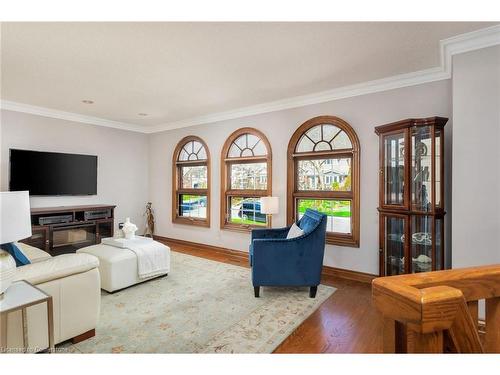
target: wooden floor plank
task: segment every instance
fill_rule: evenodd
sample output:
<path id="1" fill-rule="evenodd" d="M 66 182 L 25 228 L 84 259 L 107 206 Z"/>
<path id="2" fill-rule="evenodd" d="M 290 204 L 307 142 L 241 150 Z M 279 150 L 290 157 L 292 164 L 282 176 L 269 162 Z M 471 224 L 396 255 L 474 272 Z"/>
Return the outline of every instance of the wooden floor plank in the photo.
<path id="1" fill-rule="evenodd" d="M 330 276 L 323 279 L 321 283 L 337 288 L 336 292 L 330 297 L 285 340 L 280 344 L 274 353 L 381 353 L 383 349 L 382 343 L 383 323 L 382 317 L 372 305 L 371 296 L 371 288 L 368 284 Z M 178 244 L 169 244 L 172 250 L 183 253 L 239 266 L 248 267 L 248 259 L 239 256 L 191 246 Z"/>

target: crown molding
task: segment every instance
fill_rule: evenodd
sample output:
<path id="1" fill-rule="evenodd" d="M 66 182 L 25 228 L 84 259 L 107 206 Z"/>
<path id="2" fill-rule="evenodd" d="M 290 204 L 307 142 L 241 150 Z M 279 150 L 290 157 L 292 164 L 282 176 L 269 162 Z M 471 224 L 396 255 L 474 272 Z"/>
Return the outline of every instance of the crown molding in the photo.
<path id="1" fill-rule="evenodd" d="M 450 73 L 439 67 L 424 70 L 361 83 L 330 90 L 285 99 L 237 109 L 193 118 L 149 127 L 145 130 L 149 133 L 153 133 L 187 127 L 211 123 L 261 114 L 327 102 L 342 99 L 385 91 L 437 81 L 451 78 Z"/>
<path id="2" fill-rule="evenodd" d="M 419 71 L 407 73 L 330 90 L 299 96 L 284 99 L 236 109 L 157 125 L 147 126 L 120 122 L 89 116 L 9 101 L 0 101 L 0 107 L 3 109 L 94 125 L 114 128 L 142 133 L 153 133 L 217 122 L 294 108 L 380 92 L 428 83 L 436 81 L 450 79 L 452 71 L 452 57 L 455 55 L 489 47 L 500 44 L 500 24 L 449 38 L 440 41 L 440 66 Z"/>
<path id="3" fill-rule="evenodd" d="M 42 107 L 11 101 L 1 100 L 0 103 L 0 109 L 31 114 L 51 118 L 64 120 L 86 124 L 113 128 L 123 130 L 146 133 L 144 126 L 121 122 L 114 121 L 96 117 L 84 115 L 76 113 L 68 112 Z"/>
<path id="4" fill-rule="evenodd" d="M 491 47 L 500 44 L 500 24 L 494 26 L 455 36 L 440 41 L 441 53 L 441 66 L 445 67 L 451 76 L 452 58 L 455 55 L 469 52 L 480 49 Z"/>
<path id="5" fill-rule="evenodd" d="M 353 97 L 417 85 L 443 80 L 450 79 L 452 71 L 452 57 L 457 54 L 463 53 L 500 44 L 500 24 L 449 38 L 440 41 L 439 45 L 440 51 L 440 66 L 415 72 L 407 73 L 330 90 L 314 93 L 232 110 L 159 125 L 148 127 L 147 132 L 152 133 L 217 122 L 288 109 Z"/>

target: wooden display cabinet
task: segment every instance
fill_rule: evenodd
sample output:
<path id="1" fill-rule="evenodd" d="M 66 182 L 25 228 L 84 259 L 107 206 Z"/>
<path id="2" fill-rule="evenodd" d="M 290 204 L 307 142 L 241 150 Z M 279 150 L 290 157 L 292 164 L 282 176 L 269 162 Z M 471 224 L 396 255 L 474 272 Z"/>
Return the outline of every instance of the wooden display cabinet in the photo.
<path id="1" fill-rule="evenodd" d="M 444 269 L 444 127 L 449 119 L 438 117 L 421 119 L 409 119 L 376 127 L 375 132 L 379 137 L 380 152 L 379 157 L 379 206 L 380 276 L 386 276 Z"/>

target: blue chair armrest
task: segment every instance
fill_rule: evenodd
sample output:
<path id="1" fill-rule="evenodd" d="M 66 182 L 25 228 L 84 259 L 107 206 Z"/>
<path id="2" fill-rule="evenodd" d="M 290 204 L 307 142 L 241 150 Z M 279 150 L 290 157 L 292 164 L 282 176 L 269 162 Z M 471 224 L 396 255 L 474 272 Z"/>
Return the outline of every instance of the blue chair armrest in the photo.
<path id="1" fill-rule="evenodd" d="M 251 233 L 251 238 L 252 242 L 256 239 L 278 239 L 285 238 L 289 231 L 290 227 L 283 227 L 285 228 L 265 229 L 253 229 Z"/>
<path id="2" fill-rule="evenodd" d="M 255 249 L 259 249 L 258 252 L 267 251 L 273 251 L 275 248 L 277 252 L 284 248 L 287 251 L 292 248 L 296 248 L 297 249 L 301 247 L 309 248 L 310 242 L 310 237 L 313 237 L 314 232 L 309 232 L 311 233 L 306 233 L 298 237 L 287 239 L 286 237 L 276 238 L 256 238 L 252 240 L 252 242 L 254 249 L 255 254 Z"/>
<path id="3" fill-rule="evenodd" d="M 303 285 L 310 286 L 319 285 L 324 254 L 324 246 L 311 246 L 310 233 L 305 235 L 291 239 L 257 239 L 253 241 L 252 272 L 252 280 L 255 285 Z"/>
<path id="4" fill-rule="evenodd" d="M 261 238 L 253 240 L 253 256 L 260 258 L 272 258 L 274 259 L 284 257 L 289 260 L 296 256 L 302 255 L 306 249 L 309 255 L 316 253 L 321 255 L 321 262 L 323 261 L 324 249 L 324 241 L 321 247 L 311 246 L 311 238 L 315 237 L 314 231 L 295 238 L 285 239 L 287 238 Z"/>

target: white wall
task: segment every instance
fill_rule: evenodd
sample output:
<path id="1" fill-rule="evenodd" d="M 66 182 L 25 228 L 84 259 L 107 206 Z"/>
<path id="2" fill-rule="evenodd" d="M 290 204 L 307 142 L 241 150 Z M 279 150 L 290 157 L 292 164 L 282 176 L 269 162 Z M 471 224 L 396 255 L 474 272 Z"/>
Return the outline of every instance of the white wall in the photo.
<path id="1" fill-rule="evenodd" d="M 453 198 L 453 228 L 452 241 L 453 245 L 452 262 L 453 268 L 496 263 L 500 263 L 500 46 L 497 46 L 455 56 L 453 62 Z"/>
<path id="2" fill-rule="evenodd" d="M 148 197 L 148 136 L 143 134 L 90 125 L 2 110 L 0 135 L 1 147 L 1 191 L 8 191 L 9 155 L 9 148 L 15 148 L 59 152 L 90 154 L 98 156 L 98 192 L 97 196 L 35 197 L 30 198 L 32 207 L 39 207 L 90 204 L 112 204 L 117 205 L 115 213 L 115 225 L 124 220 L 125 216 L 130 216 L 132 221 L 138 224 L 140 228 L 144 228 L 144 217 L 142 216 Z"/>
<path id="3" fill-rule="evenodd" d="M 436 116 L 451 117 L 451 88 L 450 81 L 441 81 L 432 83 L 287 110 L 159 133 L 150 135 L 150 196 L 156 211 L 156 231 L 159 235 L 246 251 L 249 243 L 249 234 L 237 233 L 219 229 L 220 207 L 220 152 L 226 138 L 232 131 L 245 126 L 255 127 L 265 133 L 271 143 L 273 156 L 273 194 L 280 197 L 280 214 L 273 217 L 273 226 L 284 226 L 286 222 L 286 152 L 289 139 L 297 127 L 310 118 L 320 115 L 335 115 L 347 121 L 356 131 L 360 140 L 361 151 L 361 227 L 360 248 L 352 248 L 327 245 L 324 264 L 331 266 L 363 272 L 378 274 L 378 216 L 377 212 L 378 200 L 378 138 L 373 131 L 375 126 L 411 117 L 423 117 Z M 212 181 L 211 228 L 201 228 L 171 223 L 171 164 L 173 151 L 178 141 L 190 133 L 199 136 L 208 144 L 212 158 Z M 449 140 L 451 132 L 451 122 L 445 128 Z M 450 152 L 448 142 L 446 152 Z"/>

